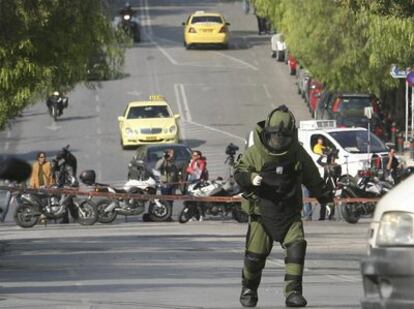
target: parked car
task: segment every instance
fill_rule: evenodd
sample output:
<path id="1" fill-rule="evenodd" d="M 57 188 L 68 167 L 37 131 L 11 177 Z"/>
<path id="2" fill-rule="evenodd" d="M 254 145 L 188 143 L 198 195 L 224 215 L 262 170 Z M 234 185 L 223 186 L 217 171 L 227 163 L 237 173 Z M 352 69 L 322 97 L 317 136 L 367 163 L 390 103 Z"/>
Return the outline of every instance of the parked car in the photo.
<path id="1" fill-rule="evenodd" d="M 156 162 L 164 156 L 164 152 L 169 149 L 173 149 L 175 154 L 175 161 L 177 166 L 180 170 L 184 171 L 187 165 L 191 158 L 191 149 L 187 146 L 183 144 L 159 144 L 157 145 L 145 145 L 141 146 L 137 149 L 135 154 L 128 165 L 128 179 L 145 179 L 149 176 L 153 176 L 153 170 L 155 166 Z"/>
<path id="2" fill-rule="evenodd" d="M 297 76 L 298 80 L 297 82 L 298 90 L 298 94 L 299 94 L 303 97 L 301 98 L 305 98 L 305 94 L 308 90 L 308 87 L 311 76 L 310 72 L 306 69 L 302 67 L 301 66 L 297 72 Z"/>
<path id="3" fill-rule="evenodd" d="M 367 128 L 369 119 L 365 116 L 364 111 L 365 107 L 372 107 L 373 111 L 371 122 L 371 129 L 378 137 L 382 138 L 384 135 L 383 126 L 383 122 L 380 111 L 380 107 L 377 99 L 374 95 L 353 93 L 334 93 L 336 94 L 329 95 L 318 103 L 316 114 L 316 119 L 332 119 L 336 120 L 339 127 L 362 127 Z"/>
<path id="4" fill-rule="evenodd" d="M 286 49 L 286 45 L 283 34 L 282 33 L 279 33 L 272 35 L 271 40 L 272 58 L 276 58 L 277 61 L 284 61 L 285 59 Z"/>
<path id="5" fill-rule="evenodd" d="M 414 295 L 413 291 L 414 275 L 414 210 L 412 206 L 412 201 L 414 198 L 414 176 L 411 176 L 392 190 L 377 203 L 375 212 L 369 228 L 368 255 L 361 260 L 361 270 L 363 282 L 364 294 L 361 303 L 363 309 L 380 308 L 386 309 L 403 308 L 414 308 Z"/>

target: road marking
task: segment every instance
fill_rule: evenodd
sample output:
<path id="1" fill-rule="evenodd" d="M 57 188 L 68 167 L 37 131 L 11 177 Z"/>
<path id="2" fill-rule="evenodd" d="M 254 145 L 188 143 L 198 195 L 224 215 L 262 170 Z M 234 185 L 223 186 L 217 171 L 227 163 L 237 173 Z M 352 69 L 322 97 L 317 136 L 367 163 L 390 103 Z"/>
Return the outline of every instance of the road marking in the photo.
<path id="1" fill-rule="evenodd" d="M 268 88 L 266 84 L 261 85 L 263 86 L 265 93 L 268 99 L 271 99 L 272 98 Z"/>
<path id="2" fill-rule="evenodd" d="M 127 92 L 127 94 L 134 96 L 140 97 L 139 96 L 143 93 L 140 91 L 135 90 Z"/>
<path id="3" fill-rule="evenodd" d="M 192 118 L 188 104 L 188 102 L 184 87 L 184 85 L 183 84 L 179 84 L 179 88 L 180 88 L 183 101 L 184 108 L 184 112 L 186 116 L 186 120 L 189 122 L 193 121 L 192 120 Z"/>
<path id="4" fill-rule="evenodd" d="M 180 116 L 181 116 L 181 121 L 180 121 L 182 125 L 180 126 L 180 130 L 181 138 L 184 140 L 186 140 L 186 135 L 184 127 L 184 123 L 186 122 L 185 113 L 184 115 L 183 110 L 181 105 L 181 101 L 179 88 L 179 84 L 174 84 L 174 90 L 176 98 L 176 100 Z"/>
<path id="5" fill-rule="evenodd" d="M 217 132 L 222 134 L 239 140 L 245 143 L 246 141 L 245 139 L 241 137 L 223 130 L 222 130 L 212 127 L 205 125 L 192 121 L 188 121 L 188 123 L 204 128 L 211 131 Z"/>
<path id="6" fill-rule="evenodd" d="M 253 70 L 257 71 L 259 70 L 258 67 L 255 66 L 240 59 L 226 54 L 221 52 L 212 52 L 216 54 L 217 54 L 234 61 L 243 65 Z"/>
<path id="7" fill-rule="evenodd" d="M 55 121 L 53 121 L 51 126 L 45 127 L 48 129 L 55 131 L 61 128 L 60 126 L 57 126 Z"/>

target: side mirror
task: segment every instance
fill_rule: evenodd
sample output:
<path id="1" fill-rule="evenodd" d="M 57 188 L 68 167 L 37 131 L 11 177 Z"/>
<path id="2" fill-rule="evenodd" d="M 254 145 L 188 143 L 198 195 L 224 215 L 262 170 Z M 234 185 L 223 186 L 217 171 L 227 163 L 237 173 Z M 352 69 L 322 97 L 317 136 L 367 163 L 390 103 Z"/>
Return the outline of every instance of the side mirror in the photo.
<path id="1" fill-rule="evenodd" d="M 143 165 L 144 163 L 145 162 L 141 159 L 138 159 L 134 162 L 137 164 Z"/>
<path id="2" fill-rule="evenodd" d="M 228 22 L 224 23 L 227 25 L 225 26 L 230 26 L 230 23 Z"/>
<path id="3" fill-rule="evenodd" d="M 178 114 L 174 114 L 174 118 L 176 119 L 180 119 L 180 115 Z"/>
<path id="4" fill-rule="evenodd" d="M 119 122 L 123 122 L 124 121 L 124 117 L 123 116 L 119 116 L 118 119 Z"/>
<path id="5" fill-rule="evenodd" d="M 184 22 L 182 22 L 182 26 L 185 26 L 187 24 Z"/>

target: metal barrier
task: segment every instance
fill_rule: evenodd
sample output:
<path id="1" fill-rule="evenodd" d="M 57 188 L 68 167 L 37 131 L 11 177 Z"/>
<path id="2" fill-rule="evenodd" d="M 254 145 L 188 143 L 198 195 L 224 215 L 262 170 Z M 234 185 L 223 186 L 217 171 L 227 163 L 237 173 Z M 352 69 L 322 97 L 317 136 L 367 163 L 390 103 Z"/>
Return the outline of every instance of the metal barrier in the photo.
<path id="1" fill-rule="evenodd" d="M 64 188 L 60 189 L 50 188 L 35 189 L 19 186 L 0 186 L 0 190 L 15 192 L 36 193 L 42 192 L 45 193 L 75 195 L 80 195 L 94 197 L 106 197 L 112 199 L 126 199 L 149 200 L 153 200 L 184 201 L 211 202 L 232 203 L 241 202 L 242 198 L 238 196 L 217 196 L 199 197 L 187 195 L 161 195 L 141 194 L 100 192 L 97 192 L 93 187 L 92 191 L 82 191 L 77 188 Z M 375 203 L 379 201 L 379 198 L 340 198 L 336 197 L 334 200 L 335 204 L 340 202 L 353 203 Z M 302 199 L 304 203 L 318 203 L 317 199 L 307 197 Z"/>

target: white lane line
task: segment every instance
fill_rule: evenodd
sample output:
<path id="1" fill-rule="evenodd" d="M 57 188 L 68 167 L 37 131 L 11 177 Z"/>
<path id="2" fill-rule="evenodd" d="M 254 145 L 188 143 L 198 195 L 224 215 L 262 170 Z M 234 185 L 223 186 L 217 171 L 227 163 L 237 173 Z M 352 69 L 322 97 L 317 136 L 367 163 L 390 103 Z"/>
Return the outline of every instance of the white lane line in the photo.
<path id="1" fill-rule="evenodd" d="M 188 121 L 188 123 L 204 128 L 208 130 L 212 131 L 228 136 L 239 140 L 243 142 L 244 143 L 247 141 L 243 138 L 234 134 L 215 128 L 205 125 L 192 121 Z"/>
<path id="2" fill-rule="evenodd" d="M 216 54 L 217 54 L 234 61 L 247 67 L 255 71 L 258 71 L 259 69 L 259 68 L 251 64 L 240 59 L 226 54 L 221 52 L 212 52 Z"/>
<path id="3" fill-rule="evenodd" d="M 265 93 L 268 99 L 271 99 L 271 95 L 268 88 L 266 84 L 261 85 L 263 86 Z"/>
<path id="4" fill-rule="evenodd" d="M 179 84 L 183 101 L 185 116 L 186 114 L 186 120 L 189 122 L 193 121 L 192 120 L 192 118 L 188 104 L 188 102 L 184 87 L 184 85 L 183 84 Z"/>
<path id="5" fill-rule="evenodd" d="M 181 103 L 180 93 L 179 88 L 179 84 L 174 84 L 174 90 L 176 98 L 176 100 L 180 116 L 181 116 L 181 120 L 180 131 L 181 139 L 186 140 L 186 130 L 184 129 L 185 125 L 184 124 L 186 121 L 185 114 L 183 113 L 183 109 Z"/>

